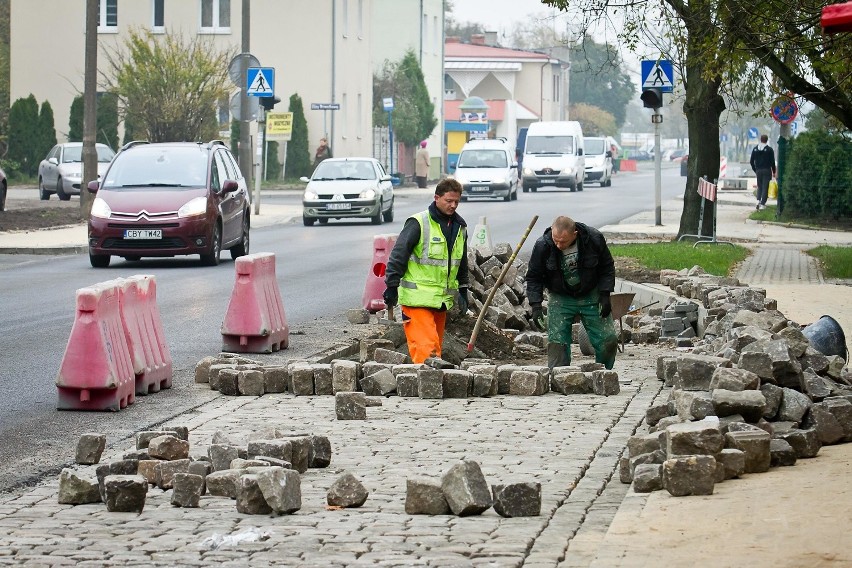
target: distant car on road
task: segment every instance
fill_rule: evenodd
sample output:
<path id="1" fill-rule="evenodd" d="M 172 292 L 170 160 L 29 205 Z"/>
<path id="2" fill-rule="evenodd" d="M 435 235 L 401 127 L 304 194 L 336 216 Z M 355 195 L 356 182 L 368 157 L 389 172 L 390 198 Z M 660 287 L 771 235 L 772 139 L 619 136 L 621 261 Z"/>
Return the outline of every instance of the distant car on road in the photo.
<path id="1" fill-rule="evenodd" d="M 303 198 L 303 224 L 310 227 L 317 221 L 321 224 L 326 224 L 331 219 L 360 218 L 369 218 L 373 224 L 380 225 L 383 221 L 392 222 L 394 218 L 394 195 L 391 177 L 377 159 L 366 157 L 352 157 L 348 158 L 329 158 L 322 161 L 316 168 L 310 178 L 304 176 L 300 180 L 307 183 Z"/>
<path id="2" fill-rule="evenodd" d="M 6 176 L 1 167 L 0 169 L 0 211 L 5 211 L 5 205 L 7 194 L 8 189 Z"/>
<path id="3" fill-rule="evenodd" d="M 653 155 L 645 150 L 629 150 L 627 156 L 628 159 L 639 161 L 648 161 L 653 159 Z"/>
<path id="4" fill-rule="evenodd" d="M 668 159 L 671 161 L 679 160 L 685 155 L 687 154 L 687 150 L 680 148 L 682 149 L 676 149 L 671 151 L 668 155 Z"/>
<path id="5" fill-rule="evenodd" d="M 55 145 L 41 162 L 38 169 L 38 181 L 41 200 L 48 200 L 53 192 L 61 200 L 66 201 L 70 199 L 71 195 L 79 195 L 81 190 L 82 172 L 83 168 L 82 159 L 82 142 L 69 142 Z M 102 176 L 115 154 L 114 150 L 103 144 L 96 144 L 96 148 L 98 164 L 98 177 Z"/>
<path id="6" fill-rule="evenodd" d="M 145 257 L 166 257 L 199 254 L 203 265 L 219 265 L 221 251 L 228 248 L 233 259 L 250 253 L 250 200 L 246 182 L 233 155 L 220 139 L 206 143 L 182 142 L 157 143 L 130 142 L 118 153 L 100 182 L 89 182 L 88 190 L 95 194 L 88 226 L 90 264 L 96 268 L 108 267 L 111 256 L 120 256 L 132 261 Z"/>

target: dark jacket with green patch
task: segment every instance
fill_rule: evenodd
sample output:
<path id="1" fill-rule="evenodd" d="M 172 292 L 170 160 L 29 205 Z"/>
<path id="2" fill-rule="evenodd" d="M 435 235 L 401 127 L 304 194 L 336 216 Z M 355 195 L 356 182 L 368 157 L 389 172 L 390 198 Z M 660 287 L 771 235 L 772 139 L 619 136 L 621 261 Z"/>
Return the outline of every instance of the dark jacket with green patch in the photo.
<path id="1" fill-rule="evenodd" d="M 554 293 L 570 296 L 583 296 L 596 289 L 599 293 L 606 294 L 613 292 L 615 283 L 615 271 L 614 262 L 604 237 L 597 229 L 578 222 L 576 226 L 578 233 L 578 265 L 580 273 L 580 282 L 577 286 L 569 287 L 564 278 L 560 263 L 562 253 L 553 242 L 550 228 L 537 240 L 533 248 L 526 277 L 527 294 L 530 305 L 540 305 L 543 300 L 543 292 L 545 288 Z"/>

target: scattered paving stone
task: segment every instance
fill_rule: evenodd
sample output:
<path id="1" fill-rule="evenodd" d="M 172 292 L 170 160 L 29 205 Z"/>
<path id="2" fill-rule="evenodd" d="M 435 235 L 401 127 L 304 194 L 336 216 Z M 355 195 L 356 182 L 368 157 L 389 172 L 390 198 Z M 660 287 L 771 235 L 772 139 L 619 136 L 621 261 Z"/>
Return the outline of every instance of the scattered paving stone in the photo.
<path id="1" fill-rule="evenodd" d="M 301 509 L 301 483 L 299 473 L 291 469 L 286 469 L 278 467 L 271 467 L 256 474 L 257 484 L 266 502 L 273 511 L 278 514 L 290 514 Z"/>
<path id="2" fill-rule="evenodd" d="M 259 486 L 257 475 L 247 474 L 243 474 L 238 479 L 236 483 L 236 508 L 238 513 L 253 515 L 263 515 L 271 513 L 272 509 L 266 501 L 264 496 Z"/>
<path id="3" fill-rule="evenodd" d="M 716 471 L 716 461 L 713 456 L 699 455 L 691 455 L 668 459 L 662 465 L 662 485 L 671 495 L 676 497 L 694 495 L 711 495 L 714 491 Z"/>
<path id="4" fill-rule="evenodd" d="M 368 324 L 370 321 L 370 313 L 367 309 L 355 308 L 353 309 L 349 309 L 346 311 L 346 315 L 348 322 L 357 325 L 364 324 Z"/>
<path id="5" fill-rule="evenodd" d="M 539 516 L 541 511 L 541 484 L 537 482 L 526 482 L 524 483 L 500 484 L 492 484 L 493 506 L 498 514 L 503 517 L 518 517 Z"/>
<path id="6" fill-rule="evenodd" d="M 77 443 L 75 455 L 75 463 L 85 465 L 91 465 L 99 463 L 102 454 L 105 448 L 106 442 L 106 436 L 98 433 L 88 433 L 80 436 Z"/>
<path id="7" fill-rule="evenodd" d="M 165 430 L 161 430 L 157 431 L 144 431 L 136 433 L 136 449 L 138 450 L 147 449 L 149 444 L 152 439 L 162 436 L 172 436 L 177 438 L 176 434 L 173 432 Z"/>
<path id="8" fill-rule="evenodd" d="M 149 442 L 148 451 L 151 458 L 164 460 L 175 460 L 184 459 L 189 456 L 189 443 L 170 434 L 153 438 Z"/>
<path id="9" fill-rule="evenodd" d="M 235 500 L 237 496 L 237 482 L 240 476 L 245 472 L 241 470 L 224 469 L 210 473 L 206 478 L 207 491 L 210 495 L 228 497 Z"/>
<path id="10" fill-rule="evenodd" d="M 429 368 L 419 370 L 417 374 L 418 378 L 418 393 L 420 398 L 425 399 L 440 399 L 444 398 L 443 376 L 443 372 L 438 369 Z"/>
<path id="11" fill-rule="evenodd" d="M 204 491 L 205 482 L 203 476 L 187 473 L 178 473 L 174 475 L 173 486 L 173 490 L 170 502 L 173 505 L 178 507 L 195 508 L 199 506 L 200 498 Z"/>
<path id="12" fill-rule="evenodd" d="M 633 474 L 633 482 L 634 492 L 639 493 L 645 493 L 663 489 L 662 478 L 662 464 L 648 463 L 636 465 Z"/>
<path id="13" fill-rule="evenodd" d="M 464 460 L 453 465 L 442 477 L 442 489 L 452 512 L 456 515 L 461 516 L 479 515 L 492 506 L 491 492 L 478 463 L 470 460 Z"/>
<path id="14" fill-rule="evenodd" d="M 366 402 L 364 392 L 337 392 L 335 395 L 335 402 L 336 418 L 339 420 L 366 420 Z"/>
<path id="15" fill-rule="evenodd" d="M 107 510 L 111 512 L 132 512 L 141 513 L 144 508 L 148 488 L 148 484 L 143 477 L 136 475 L 109 475 L 104 478 L 105 501 Z"/>
<path id="16" fill-rule="evenodd" d="M 365 503 L 369 493 L 358 479 L 354 475 L 349 472 L 345 472 L 336 480 L 328 490 L 326 498 L 328 505 L 333 506 L 347 508 L 356 508 L 361 506 Z"/>
<path id="17" fill-rule="evenodd" d="M 65 504 L 76 505 L 101 502 L 101 496 L 99 486 L 97 479 L 87 479 L 79 475 L 71 469 L 65 468 L 60 474 L 59 480 L 58 499 L 58 504 Z"/>
<path id="18" fill-rule="evenodd" d="M 327 436 L 315 435 L 310 436 L 310 450 L 308 467 L 313 468 L 325 468 L 329 466 L 332 458 L 332 449 L 330 441 Z"/>
<path id="19" fill-rule="evenodd" d="M 406 493 L 405 510 L 406 514 L 415 515 L 419 514 L 428 515 L 441 515 L 450 514 L 450 509 L 443 492 L 441 485 L 441 480 L 422 476 L 414 478 L 410 478 L 406 480 Z"/>
<path id="20" fill-rule="evenodd" d="M 171 489 L 173 485 L 174 476 L 179 473 L 187 473 L 190 462 L 188 458 L 168 461 L 159 461 L 156 467 L 156 485 L 163 490 Z"/>

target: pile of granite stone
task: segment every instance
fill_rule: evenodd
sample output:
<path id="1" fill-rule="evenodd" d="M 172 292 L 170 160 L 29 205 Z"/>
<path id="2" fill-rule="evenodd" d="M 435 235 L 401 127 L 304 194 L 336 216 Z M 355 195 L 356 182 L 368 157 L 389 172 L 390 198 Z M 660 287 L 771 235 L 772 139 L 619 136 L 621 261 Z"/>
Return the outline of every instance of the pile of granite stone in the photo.
<path id="1" fill-rule="evenodd" d="M 544 365 L 495 364 L 492 359 L 466 358 L 459 366 L 434 356 L 422 364 L 412 364 L 408 356 L 395 350 L 393 341 L 385 339 L 363 339 L 360 343 L 359 360 L 335 359 L 326 364 L 294 359 L 282 364 L 265 365 L 240 355 L 223 353 L 216 357 L 205 357 L 195 366 L 196 383 L 206 383 L 213 389 L 227 395 L 261 396 L 267 393 L 290 393 L 296 396 L 335 395 L 342 393 L 363 393 L 364 397 L 350 394 L 340 398 L 346 415 L 351 414 L 355 417 L 342 419 L 364 419 L 366 406 L 371 405 L 368 397 L 389 396 L 416 397 L 429 399 L 486 397 L 501 394 L 524 396 L 540 396 L 552 391 L 568 394 L 583 394 L 614 395 L 620 392 L 617 372 L 605 369 L 602 364 L 590 362 L 577 366 L 550 368 Z"/>
<path id="2" fill-rule="evenodd" d="M 332 451 L 329 439 L 324 436 L 284 432 L 270 427 L 258 429 L 245 438 L 239 435 L 217 431 L 201 455 L 191 455 L 187 427 L 174 427 L 156 431 L 145 431 L 136 433 L 136 448 L 125 453 L 120 460 L 97 466 L 93 471 L 66 468 L 60 473 L 58 503 L 75 505 L 103 502 L 110 512 L 142 512 L 151 487 L 170 492 L 170 504 L 179 507 L 196 508 L 203 496 L 235 499 L 237 512 L 249 514 L 289 514 L 301 509 L 301 476 L 310 468 L 327 468 L 331 461 Z M 368 492 L 351 473 L 344 472 L 331 486 L 327 493 L 327 505 L 338 507 L 359 507 L 366 501 Z M 76 462 L 81 465 L 98 465 L 107 437 L 101 434 L 85 434 L 77 441 Z"/>
<path id="3" fill-rule="evenodd" d="M 486 310 L 484 318 L 500 329 L 523 331 L 531 328 L 531 309 L 526 295 L 525 280 L 528 264 L 516 259 L 508 269 L 500 285 L 495 292 L 491 302 Z M 513 253 L 513 249 L 509 243 L 497 243 L 493 247 L 481 246 L 471 247 L 468 251 L 468 263 L 470 283 L 469 308 L 477 315 L 481 312 L 485 301 Z"/>
<path id="4" fill-rule="evenodd" d="M 622 482 L 633 482 L 635 491 L 667 490 L 673 495 L 711 494 L 716 483 L 748 473 L 763 472 L 774 466 L 794 465 L 797 459 L 815 457 L 823 445 L 852 441 L 852 372 L 843 358 L 835 354 L 825 355 L 813 347 L 798 324 L 787 319 L 762 289 L 740 285 L 736 280 L 708 276 L 695 268 L 687 273 L 662 272 L 661 278 L 682 295 L 700 300 L 708 311 L 704 336 L 689 353 L 660 356 L 656 374 L 671 389 L 667 403 L 650 407 L 645 415 L 649 432 L 632 437 L 619 467 Z"/>

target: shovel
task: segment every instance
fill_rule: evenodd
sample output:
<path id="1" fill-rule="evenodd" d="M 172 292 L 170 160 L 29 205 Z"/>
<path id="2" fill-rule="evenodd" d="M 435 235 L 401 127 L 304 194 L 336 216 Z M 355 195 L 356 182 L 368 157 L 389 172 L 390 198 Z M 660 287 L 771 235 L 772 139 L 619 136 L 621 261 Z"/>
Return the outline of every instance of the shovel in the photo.
<path id="1" fill-rule="evenodd" d="M 473 350 L 475 342 L 485 314 L 492 301 L 497 290 L 500 286 L 505 276 L 530 233 L 539 218 L 536 214 L 532 219 L 519 243 L 505 264 L 503 269 L 482 306 L 478 317 L 473 329 L 464 357 L 467 357 Z"/>

